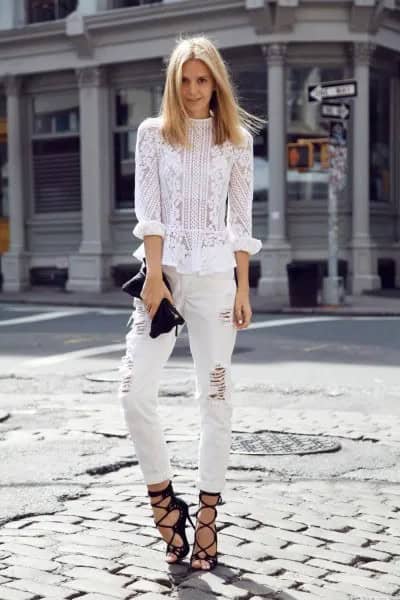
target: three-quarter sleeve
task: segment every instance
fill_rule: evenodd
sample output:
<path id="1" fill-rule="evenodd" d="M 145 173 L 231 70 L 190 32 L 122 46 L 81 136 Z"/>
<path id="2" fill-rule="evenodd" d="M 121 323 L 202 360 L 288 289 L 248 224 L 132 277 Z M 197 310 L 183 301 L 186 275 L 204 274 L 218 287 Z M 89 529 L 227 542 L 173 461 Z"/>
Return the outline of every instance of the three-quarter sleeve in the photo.
<path id="1" fill-rule="evenodd" d="M 245 135 L 246 141 L 245 145 L 234 149 L 234 156 L 228 189 L 228 204 L 227 223 L 228 235 L 234 251 L 245 251 L 252 255 L 258 252 L 262 246 L 262 241 L 252 237 L 252 207 L 253 199 L 254 177 L 253 139 L 250 132 L 245 129 Z"/>
<path id="2" fill-rule="evenodd" d="M 133 235 L 142 240 L 145 235 L 156 235 L 165 236 L 165 226 L 161 221 L 161 211 L 159 175 L 158 166 L 158 157 L 157 128 L 151 125 L 151 119 L 146 119 L 138 126 L 135 153 L 135 190 L 134 194 L 135 206 L 135 213 L 138 222 L 132 231 Z"/>

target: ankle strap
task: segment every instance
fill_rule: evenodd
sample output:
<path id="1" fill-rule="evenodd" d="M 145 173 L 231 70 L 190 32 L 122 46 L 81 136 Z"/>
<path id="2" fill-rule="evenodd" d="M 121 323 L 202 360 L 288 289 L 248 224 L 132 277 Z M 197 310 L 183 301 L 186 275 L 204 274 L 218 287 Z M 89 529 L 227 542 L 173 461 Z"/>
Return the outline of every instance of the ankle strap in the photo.
<path id="1" fill-rule="evenodd" d="M 221 505 L 223 501 L 222 502 L 222 497 L 220 493 L 211 493 L 200 489 L 199 494 L 199 500 L 206 506 L 212 507 L 217 505 Z M 212 496 L 217 498 L 217 502 L 213 505 L 209 504 L 203 499 L 203 495 Z"/>
<path id="2" fill-rule="evenodd" d="M 151 497 L 156 497 L 160 496 L 163 498 L 165 498 L 174 494 L 173 489 L 172 482 L 170 481 L 168 485 L 163 489 L 159 491 L 149 491 L 148 489 L 148 495 Z"/>

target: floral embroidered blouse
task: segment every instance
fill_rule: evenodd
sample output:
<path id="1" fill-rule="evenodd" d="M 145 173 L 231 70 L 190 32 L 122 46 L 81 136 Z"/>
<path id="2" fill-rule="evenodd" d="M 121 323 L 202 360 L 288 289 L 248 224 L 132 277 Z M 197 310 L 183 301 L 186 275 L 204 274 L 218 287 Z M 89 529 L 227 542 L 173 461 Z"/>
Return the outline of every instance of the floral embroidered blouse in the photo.
<path id="1" fill-rule="evenodd" d="M 239 147 L 226 140 L 221 146 L 212 142 L 213 116 L 202 119 L 189 119 L 189 147 L 170 145 L 161 137 L 161 117 L 145 119 L 138 127 L 135 160 L 135 211 L 138 222 L 133 231 L 134 236 L 142 240 L 145 235 L 154 234 L 163 236 L 162 264 L 175 266 L 179 273 L 197 272 L 201 274 L 228 270 L 236 265 L 234 251 L 242 250 L 254 255 L 261 249 L 261 241 L 252 237 L 253 160 L 253 137 L 244 127 L 246 144 Z M 143 242 L 132 255 L 141 260 L 145 255 Z M 228 205 L 225 225 L 226 203 L 228 197 Z"/>

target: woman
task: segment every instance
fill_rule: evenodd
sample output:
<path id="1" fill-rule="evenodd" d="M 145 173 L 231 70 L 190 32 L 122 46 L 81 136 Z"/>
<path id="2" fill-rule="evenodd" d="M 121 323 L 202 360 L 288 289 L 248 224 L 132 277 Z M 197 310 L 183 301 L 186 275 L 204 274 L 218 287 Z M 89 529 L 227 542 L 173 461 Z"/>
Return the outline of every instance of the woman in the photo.
<path id="1" fill-rule="evenodd" d="M 147 275 L 140 299 L 134 298 L 135 311 L 132 327 L 127 336 L 126 352 L 121 368 L 120 398 L 153 508 L 155 522 L 167 543 L 167 563 L 182 561 L 189 551 L 185 530 L 188 508 L 185 502 L 174 494 L 169 458 L 157 410 L 157 395 L 161 372 L 173 349 L 175 338 L 174 330 L 153 339 L 149 337 L 150 324 L 163 297 L 169 299 L 186 320 L 196 375 L 196 396 L 200 403 L 201 429 L 199 452 L 199 507 L 196 513 L 195 540 L 190 562 L 192 569 L 213 569 L 217 564 L 216 505 L 221 503 L 221 492 L 224 486 L 230 451 L 232 410 L 231 393 L 231 359 L 237 331 L 248 327 L 252 314 L 249 298 L 249 255 L 259 251 L 262 242 L 252 237 L 251 213 L 253 190 L 253 140 L 249 130 L 264 122 L 238 106 L 226 65 L 213 43 L 204 36 L 179 40 L 169 60 L 163 97 L 159 117 L 145 119 L 138 128 L 135 158 L 135 210 L 138 222 L 132 233 L 143 242 L 133 256 L 146 260 Z M 161 278 L 164 272 L 171 286 L 172 295 Z M 225 225 L 226 196 L 228 200 L 227 225 Z M 237 267 L 237 285 L 233 272 Z"/>

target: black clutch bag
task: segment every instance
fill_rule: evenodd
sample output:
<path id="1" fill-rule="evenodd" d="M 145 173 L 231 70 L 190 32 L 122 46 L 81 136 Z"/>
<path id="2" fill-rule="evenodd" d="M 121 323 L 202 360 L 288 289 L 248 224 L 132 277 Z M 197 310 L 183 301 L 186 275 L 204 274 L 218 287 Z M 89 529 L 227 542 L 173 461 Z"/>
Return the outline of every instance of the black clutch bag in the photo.
<path id="1" fill-rule="evenodd" d="M 161 334 L 169 332 L 174 327 L 176 327 L 175 335 L 177 336 L 178 326 L 184 324 L 184 319 L 177 309 L 171 303 L 168 299 L 163 298 L 151 322 L 150 337 L 155 338 Z M 146 269 L 145 258 L 139 271 L 134 277 L 127 281 L 122 286 L 122 290 L 132 296 L 141 299 L 141 293 L 146 277 Z M 163 272 L 163 280 L 170 292 L 172 291 L 169 282 Z"/>

